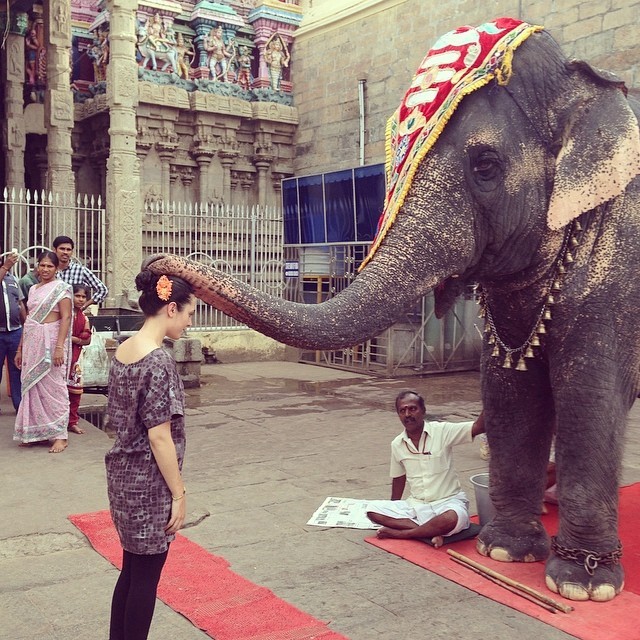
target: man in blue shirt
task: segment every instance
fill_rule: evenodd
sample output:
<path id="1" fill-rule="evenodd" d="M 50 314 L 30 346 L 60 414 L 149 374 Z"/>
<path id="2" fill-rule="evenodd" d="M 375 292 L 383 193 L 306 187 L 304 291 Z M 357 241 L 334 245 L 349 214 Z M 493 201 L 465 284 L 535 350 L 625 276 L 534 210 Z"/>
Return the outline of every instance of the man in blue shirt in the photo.
<path id="1" fill-rule="evenodd" d="M 67 236 L 57 236 L 53 242 L 53 248 L 59 259 L 58 277 L 72 286 L 76 284 L 82 284 L 90 290 L 91 294 L 83 306 L 83 311 L 93 304 L 98 304 L 106 298 L 108 291 L 104 283 L 88 268 L 77 262 L 71 262 L 74 246 L 73 240 Z"/>
<path id="2" fill-rule="evenodd" d="M 24 296 L 15 277 L 10 273 L 10 269 L 14 266 L 18 259 L 18 254 L 11 253 L 0 259 L 0 380 L 1 382 L 5 359 L 7 359 L 12 402 L 16 412 L 19 406 L 21 398 L 21 384 L 20 371 L 15 364 L 15 358 L 22 334 L 22 326 L 26 317 L 26 310 L 23 302 Z"/>

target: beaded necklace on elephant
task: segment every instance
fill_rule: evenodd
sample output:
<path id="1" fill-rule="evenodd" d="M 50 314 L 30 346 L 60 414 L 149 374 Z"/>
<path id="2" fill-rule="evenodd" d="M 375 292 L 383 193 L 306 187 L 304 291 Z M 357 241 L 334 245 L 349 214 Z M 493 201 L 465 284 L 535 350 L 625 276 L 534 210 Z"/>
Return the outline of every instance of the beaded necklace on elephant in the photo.
<path id="1" fill-rule="evenodd" d="M 518 371 L 527 371 L 525 358 L 534 358 L 535 354 L 532 348 L 541 346 L 540 336 L 547 334 L 545 322 L 552 320 L 551 307 L 555 303 L 554 294 L 561 290 L 561 279 L 567 268 L 574 260 L 571 250 L 579 245 L 578 234 L 583 230 L 578 220 L 574 220 L 565 233 L 562 246 L 549 279 L 544 288 L 544 300 L 533 324 L 532 328 L 524 342 L 519 347 L 509 347 L 500 336 L 499 336 L 486 292 L 481 290 L 479 302 L 481 308 L 479 316 L 485 319 L 485 331 L 488 335 L 488 343 L 494 345 L 491 356 L 499 357 L 504 353 L 503 368 L 513 368 L 514 358 L 521 354 L 514 369 Z"/>

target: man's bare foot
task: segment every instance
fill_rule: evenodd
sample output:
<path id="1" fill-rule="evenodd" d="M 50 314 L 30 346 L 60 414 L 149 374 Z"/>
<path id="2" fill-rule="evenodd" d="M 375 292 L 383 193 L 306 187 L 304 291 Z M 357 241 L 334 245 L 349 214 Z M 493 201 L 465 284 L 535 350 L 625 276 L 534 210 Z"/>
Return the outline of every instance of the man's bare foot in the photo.
<path id="1" fill-rule="evenodd" d="M 80 434 L 84 434 L 84 430 L 82 429 L 77 425 L 69 425 L 68 427 L 68 431 L 73 433 Z"/>
<path id="2" fill-rule="evenodd" d="M 401 539 L 406 538 L 406 530 L 400 530 L 387 527 L 383 527 L 378 530 L 376 534 L 378 538 L 390 538 Z"/>
<path id="3" fill-rule="evenodd" d="M 52 446 L 49 450 L 50 453 L 59 453 L 63 451 L 67 448 L 67 440 L 56 439 L 55 441 L 54 439 Z"/>
<path id="4" fill-rule="evenodd" d="M 431 539 L 432 545 L 433 543 L 434 548 L 439 548 L 443 546 L 444 542 L 444 537 L 442 536 L 435 536 Z"/>

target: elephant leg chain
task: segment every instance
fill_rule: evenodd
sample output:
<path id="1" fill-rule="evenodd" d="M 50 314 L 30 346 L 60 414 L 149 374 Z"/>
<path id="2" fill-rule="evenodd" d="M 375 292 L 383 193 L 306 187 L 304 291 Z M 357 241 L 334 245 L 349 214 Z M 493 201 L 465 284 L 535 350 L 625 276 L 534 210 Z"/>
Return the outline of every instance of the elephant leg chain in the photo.
<path id="1" fill-rule="evenodd" d="M 582 564 L 589 575 L 593 576 L 596 569 L 599 565 L 618 565 L 622 555 L 622 546 L 619 540 L 616 549 L 606 553 L 597 553 L 583 549 L 569 548 L 559 544 L 555 536 L 551 540 L 551 551 L 561 559 L 575 561 L 578 565 Z"/>

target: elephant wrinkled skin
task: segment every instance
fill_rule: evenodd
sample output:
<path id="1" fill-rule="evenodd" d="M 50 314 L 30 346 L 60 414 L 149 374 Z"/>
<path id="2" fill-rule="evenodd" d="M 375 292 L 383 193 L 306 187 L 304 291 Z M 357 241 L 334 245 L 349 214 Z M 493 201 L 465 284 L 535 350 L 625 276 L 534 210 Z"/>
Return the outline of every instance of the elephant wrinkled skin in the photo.
<path id="1" fill-rule="evenodd" d="M 569 62 L 547 32 L 533 34 L 514 51 L 512 74 L 507 84 L 492 82 L 463 99 L 433 147 L 421 162 L 399 215 L 369 263 L 346 290 L 320 306 L 291 303 L 265 295 L 213 269 L 173 256 L 154 257 L 146 266 L 154 271 L 182 276 L 193 284 L 199 297 L 266 335 L 292 345 L 316 349 L 339 348 L 355 345 L 385 329 L 419 298 L 435 287 L 440 315 L 464 283 L 479 282 L 497 335 L 504 346 L 525 344 L 539 318 L 566 242 L 572 255 L 559 290 L 553 289 L 552 317 L 524 372 L 503 367 L 504 353 L 495 358 L 485 336 L 481 366 L 483 403 L 490 447 L 491 496 L 498 514 L 479 534 L 478 551 L 504 561 L 546 561 L 546 578 L 549 588 L 570 599 L 610 600 L 622 589 L 625 577 L 617 556 L 618 485 L 627 413 L 639 391 L 640 347 L 637 312 L 640 308 L 640 280 L 636 266 L 640 260 L 640 150 L 637 103 L 626 97 L 621 81 L 582 62 Z M 553 551 L 540 519 L 546 465 L 554 432 L 560 509 L 559 531 Z"/>

